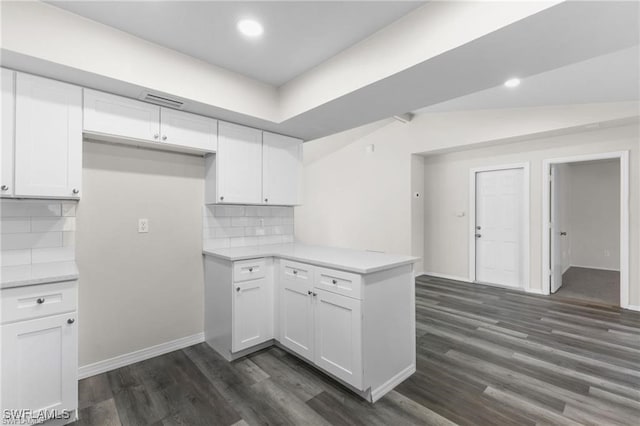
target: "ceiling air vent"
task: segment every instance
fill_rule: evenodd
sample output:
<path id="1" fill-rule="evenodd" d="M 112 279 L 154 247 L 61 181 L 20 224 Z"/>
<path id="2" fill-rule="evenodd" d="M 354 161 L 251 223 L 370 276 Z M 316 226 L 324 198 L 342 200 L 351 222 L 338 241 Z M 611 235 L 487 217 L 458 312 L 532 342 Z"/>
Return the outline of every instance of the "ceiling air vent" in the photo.
<path id="1" fill-rule="evenodd" d="M 158 105 L 178 109 L 182 109 L 184 105 L 184 102 L 180 100 L 171 98 L 167 96 L 163 95 L 156 94 L 146 91 L 141 94 L 140 99 L 146 102 L 152 103 Z"/>

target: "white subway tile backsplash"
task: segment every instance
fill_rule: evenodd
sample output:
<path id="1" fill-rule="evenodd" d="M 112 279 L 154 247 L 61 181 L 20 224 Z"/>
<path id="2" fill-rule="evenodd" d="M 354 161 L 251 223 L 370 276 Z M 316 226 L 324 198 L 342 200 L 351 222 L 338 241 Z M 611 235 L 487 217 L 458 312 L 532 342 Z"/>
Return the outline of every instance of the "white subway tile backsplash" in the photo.
<path id="1" fill-rule="evenodd" d="M 73 260 L 75 256 L 75 243 L 76 211 L 77 203 L 36 200 L 3 200 L 0 204 L 0 227 L 2 231 L 0 246 L 2 251 L 0 255 L 2 266 L 14 266 L 38 263 Z"/>
<path id="2" fill-rule="evenodd" d="M 231 225 L 234 227 L 261 226 L 261 219 L 257 217 L 251 217 L 242 216 L 238 217 L 232 217 L 232 220 Z"/>
<path id="3" fill-rule="evenodd" d="M 31 218 L 31 231 L 34 232 L 66 231 L 75 231 L 75 217 L 62 217 L 58 218 Z"/>
<path id="4" fill-rule="evenodd" d="M 53 262 L 68 261 L 73 261 L 75 258 L 75 251 L 73 247 L 57 247 L 53 248 L 32 249 L 32 264 L 41 263 Z"/>
<path id="5" fill-rule="evenodd" d="M 245 206 L 214 206 L 214 216 L 243 216 L 245 213 Z"/>
<path id="6" fill-rule="evenodd" d="M 1 246 L 2 250 L 29 249 L 37 248 L 60 247 L 62 246 L 62 232 L 39 232 L 37 233 L 28 233 L 6 234 L 2 236 Z"/>
<path id="7" fill-rule="evenodd" d="M 294 241 L 293 216 L 293 208 L 276 206 L 216 206 L 205 206 L 203 210 L 203 246 L 207 248 L 221 248 L 268 244 L 274 244 Z"/>
<path id="8" fill-rule="evenodd" d="M 19 217 L 6 217 L 1 219 L 0 220 L 0 230 L 2 234 L 19 233 L 31 232 L 31 224 L 29 218 Z"/>
<path id="9" fill-rule="evenodd" d="M 222 227 L 230 227 L 232 222 L 232 217 L 223 217 L 207 216 L 203 218 L 203 227 L 207 228 Z"/>
<path id="10" fill-rule="evenodd" d="M 27 265 L 31 263 L 31 250 L 27 249 L 21 250 L 3 250 L 0 255 L 0 262 L 2 267 L 9 266 Z"/>

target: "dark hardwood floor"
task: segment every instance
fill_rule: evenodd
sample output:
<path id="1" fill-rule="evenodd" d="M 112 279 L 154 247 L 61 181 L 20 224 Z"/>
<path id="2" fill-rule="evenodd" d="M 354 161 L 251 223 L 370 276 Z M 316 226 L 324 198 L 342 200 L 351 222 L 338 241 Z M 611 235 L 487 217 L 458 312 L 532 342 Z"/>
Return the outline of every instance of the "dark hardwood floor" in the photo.
<path id="1" fill-rule="evenodd" d="M 83 380 L 79 384 L 80 420 L 76 425 L 177 425 L 288 424 L 295 425 L 336 424 L 373 425 L 446 424 L 477 425 L 591 424 L 596 425 L 640 424 L 640 314 L 572 300 L 558 300 L 506 290 L 421 276 L 416 284 L 417 350 L 417 372 L 374 405 L 369 404 L 310 366 L 278 348 L 270 348 L 229 364 L 204 343 Z"/>

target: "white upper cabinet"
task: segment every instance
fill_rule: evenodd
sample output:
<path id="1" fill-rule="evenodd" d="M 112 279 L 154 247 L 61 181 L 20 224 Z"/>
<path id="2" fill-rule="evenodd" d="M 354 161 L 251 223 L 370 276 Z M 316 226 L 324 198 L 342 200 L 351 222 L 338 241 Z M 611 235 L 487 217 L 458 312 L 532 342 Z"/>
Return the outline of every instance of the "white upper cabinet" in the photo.
<path id="1" fill-rule="evenodd" d="M 262 200 L 262 134 L 260 130 L 219 121 L 218 132 L 218 148 L 215 161 L 215 179 L 216 189 L 214 199 L 206 202 L 248 204 L 259 204 Z"/>
<path id="2" fill-rule="evenodd" d="M 158 141 L 160 137 L 160 107 L 142 102 L 118 96 L 92 90 L 84 89 L 84 120 L 83 127 L 85 132 L 107 135 L 113 135 L 136 139 L 151 141 Z"/>
<path id="3" fill-rule="evenodd" d="M 291 205 L 300 204 L 300 189 L 302 162 L 302 141 L 294 138 L 266 132 L 243 126 L 219 121 L 218 130 L 218 147 L 216 156 L 208 156 L 206 166 L 206 183 L 205 200 L 206 204 L 219 203 L 244 204 Z"/>
<path id="4" fill-rule="evenodd" d="M 0 68 L 2 114 L 1 121 L 1 161 L 0 196 L 12 196 L 14 193 L 14 145 L 15 101 L 15 73 L 12 71 Z"/>
<path id="5" fill-rule="evenodd" d="M 47 197 L 70 198 L 79 197 L 82 172 L 82 88 L 72 85 L 39 77 L 18 73 L 16 77 L 15 172 L 15 195 L 29 197 Z"/>
<path id="6" fill-rule="evenodd" d="M 162 141 L 170 144 L 188 147 L 198 148 L 204 151 L 212 152 L 217 150 L 217 120 L 207 117 L 166 108 L 161 108 L 160 131 Z"/>
<path id="7" fill-rule="evenodd" d="M 302 141 L 295 138 L 264 132 L 263 137 L 263 200 L 264 204 L 285 205 L 293 205 L 300 204 L 300 189 L 302 165 Z"/>
<path id="8" fill-rule="evenodd" d="M 217 120 L 185 112 L 162 107 L 132 99 L 87 89 L 84 89 L 84 119 L 83 128 L 85 133 L 91 138 L 113 142 L 130 143 L 157 149 L 195 153 L 211 153 L 216 151 L 217 145 Z"/>

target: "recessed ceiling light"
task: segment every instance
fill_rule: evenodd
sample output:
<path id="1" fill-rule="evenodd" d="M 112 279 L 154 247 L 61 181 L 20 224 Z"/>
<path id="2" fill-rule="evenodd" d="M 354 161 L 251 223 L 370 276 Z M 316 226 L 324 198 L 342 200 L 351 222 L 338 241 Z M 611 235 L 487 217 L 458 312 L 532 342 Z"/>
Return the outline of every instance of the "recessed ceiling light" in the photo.
<path id="1" fill-rule="evenodd" d="M 237 24 L 237 29 L 244 35 L 248 37 L 257 37 L 263 34 L 263 27 L 258 21 L 251 19 L 242 19 Z"/>
<path id="2" fill-rule="evenodd" d="M 510 88 L 514 88 L 520 85 L 520 81 L 521 82 L 519 78 L 510 78 L 512 79 L 508 79 L 504 84 L 506 87 Z"/>

